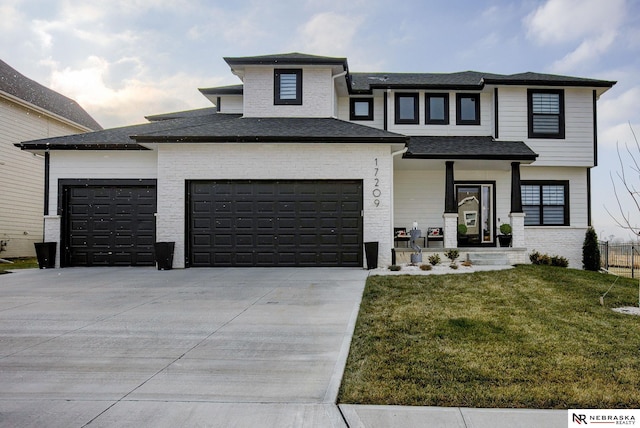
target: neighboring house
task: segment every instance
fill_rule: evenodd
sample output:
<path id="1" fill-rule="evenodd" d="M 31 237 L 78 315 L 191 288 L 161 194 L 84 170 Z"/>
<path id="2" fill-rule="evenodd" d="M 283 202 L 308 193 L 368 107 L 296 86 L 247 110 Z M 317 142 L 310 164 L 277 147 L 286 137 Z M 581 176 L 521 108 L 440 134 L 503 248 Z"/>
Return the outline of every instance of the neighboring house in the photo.
<path id="1" fill-rule="evenodd" d="M 35 252 L 33 243 L 43 240 L 43 205 L 45 172 L 44 170 L 46 151 L 41 151 L 36 155 L 20 150 L 13 145 L 22 141 L 98 130 L 102 127 L 74 101 L 27 78 L 1 60 L 0 61 L 0 258 L 34 256 Z"/>
<path id="2" fill-rule="evenodd" d="M 174 267 L 221 266 L 364 266 L 364 242 L 379 242 L 379 264 L 391 263 L 394 227 L 444 228 L 444 248 L 457 248 L 457 224 L 468 225 L 465 251 L 505 251 L 512 262 L 524 262 L 531 250 L 566 256 L 573 267 L 580 267 L 581 245 L 590 220 L 590 169 L 597 165 L 596 100 L 616 82 L 533 73 L 502 75 L 469 71 L 457 73 L 350 73 L 346 59 L 292 53 L 268 56 L 224 58 L 243 85 L 200 89 L 216 108 L 147 117 L 151 123 L 78 135 L 21 143 L 22 149 L 35 153 L 50 152 L 49 181 L 49 214 L 45 218 L 47 240 L 61 243 L 60 265 L 152 265 L 154 241 L 175 241 Z M 497 249 L 496 235 L 502 222 L 513 226 L 513 248 Z"/>

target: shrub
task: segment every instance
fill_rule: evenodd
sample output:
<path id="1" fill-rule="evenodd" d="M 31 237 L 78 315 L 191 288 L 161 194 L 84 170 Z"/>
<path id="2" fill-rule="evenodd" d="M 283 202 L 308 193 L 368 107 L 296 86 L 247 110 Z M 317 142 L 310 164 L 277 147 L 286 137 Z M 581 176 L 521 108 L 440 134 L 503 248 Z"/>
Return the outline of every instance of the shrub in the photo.
<path id="1" fill-rule="evenodd" d="M 451 262 L 454 262 L 459 256 L 459 251 L 456 249 L 452 249 L 448 250 L 444 253 L 447 258 L 451 260 Z"/>
<path id="2" fill-rule="evenodd" d="M 432 270 L 432 266 L 428 264 L 422 264 L 421 266 L 420 264 L 420 269 L 424 271 L 428 271 Z"/>
<path id="3" fill-rule="evenodd" d="M 389 268 L 390 271 L 399 271 L 401 270 L 401 266 L 399 265 L 390 265 Z"/>
<path id="4" fill-rule="evenodd" d="M 559 256 L 551 256 L 551 266 L 564 267 L 564 268 L 568 267 L 569 263 L 567 259 L 563 257 Z"/>
<path id="5" fill-rule="evenodd" d="M 505 223 L 500 225 L 500 232 L 505 235 L 510 235 L 512 232 L 512 228 L 510 224 Z"/>
<path id="6" fill-rule="evenodd" d="M 441 261 L 439 254 L 434 254 L 430 256 L 429 257 L 428 259 L 430 264 L 434 266 L 438 265 Z"/>
<path id="7" fill-rule="evenodd" d="M 569 261 L 564 257 L 555 255 L 550 257 L 548 254 L 542 254 L 537 251 L 533 251 L 529 256 L 531 263 L 535 265 L 542 265 L 562 267 L 568 267 Z"/>
<path id="8" fill-rule="evenodd" d="M 454 263 L 451 263 L 450 266 L 450 268 L 455 270 L 458 269 L 458 265 Z"/>
<path id="9" fill-rule="evenodd" d="M 472 263 L 468 260 L 466 260 L 460 264 L 464 265 L 463 266 L 467 267 L 471 267 L 472 265 Z"/>
<path id="10" fill-rule="evenodd" d="M 601 260 L 598 242 L 598 238 L 596 232 L 593 227 L 589 227 L 585 235 L 585 238 L 583 243 L 582 252 L 583 256 L 582 257 L 583 269 L 591 271 L 598 271 L 600 268 Z"/>
<path id="11" fill-rule="evenodd" d="M 468 229 L 466 225 L 464 224 L 458 224 L 457 227 L 457 233 L 460 235 L 464 235 L 467 233 Z"/>

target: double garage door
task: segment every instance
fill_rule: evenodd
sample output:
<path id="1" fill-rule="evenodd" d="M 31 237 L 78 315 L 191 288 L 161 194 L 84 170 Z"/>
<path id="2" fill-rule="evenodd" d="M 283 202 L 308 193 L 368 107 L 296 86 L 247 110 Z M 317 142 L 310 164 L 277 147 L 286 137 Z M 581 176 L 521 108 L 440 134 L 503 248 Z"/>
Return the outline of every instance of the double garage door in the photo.
<path id="1" fill-rule="evenodd" d="M 362 266 L 362 182 L 358 180 L 243 180 L 187 181 L 186 266 L 201 267 L 224 266 Z M 153 246 L 155 239 L 156 181 L 93 180 L 69 181 L 62 183 L 63 231 L 61 260 L 63 266 L 96 266 L 112 265 L 145 266 L 154 264 Z"/>
<path id="2" fill-rule="evenodd" d="M 188 236 L 187 259 L 190 266 L 362 266 L 362 182 L 358 180 L 274 180 L 218 181 L 193 181 L 188 183 Z"/>

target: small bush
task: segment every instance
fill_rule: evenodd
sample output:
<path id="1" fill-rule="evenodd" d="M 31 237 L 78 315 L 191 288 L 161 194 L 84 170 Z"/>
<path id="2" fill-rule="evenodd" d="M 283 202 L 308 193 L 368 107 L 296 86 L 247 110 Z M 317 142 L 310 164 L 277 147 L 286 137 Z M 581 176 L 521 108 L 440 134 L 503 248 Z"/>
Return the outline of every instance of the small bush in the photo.
<path id="1" fill-rule="evenodd" d="M 420 264 L 420 269 L 424 271 L 428 271 L 432 270 L 432 266 L 428 264 L 422 264 L 421 266 Z"/>
<path id="2" fill-rule="evenodd" d="M 458 224 L 457 229 L 457 233 L 460 235 L 466 235 L 468 230 L 467 226 L 464 224 Z"/>
<path id="3" fill-rule="evenodd" d="M 550 257 L 548 254 L 542 254 L 537 251 L 533 251 L 529 256 L 531 263 L 535 265 L 542 265 L 562 267 L 568 267 L 569 263 L 565 257 L 555 255 Z"/>
<path id="4" fill-rule="evenodd" d="M 430 264 L 434 266 L 438 265 L 441 261 L 439 254 L 434 254 L 430 256 L 429 257 L 428 259 Z"/>
<path id="5" fill-rule="evenodd" d="M 399 271 L 401 270 L 401 266 L 399 265 L 390 265 L 389 268 L 390 271 Z"/>
<path id="6" fill-rule="evenodd" d="M 459 256 L 459 251 L 456 249 L 452 249 L 448 250 L 444 253 L 447 258 L 451 260 L 451 262 L 454 262 Z"/>
<path id="7" fill-rule="evenodd" d="M 501 224 L 499 228 L 500 232 L 505 235 L 511 235 L 512 231 L 512 228 L 510 224 L 506 223 L 502 224 Z"/>
<path id="8" fill-rule="evenodd" d="M 583 265 L 583 269 L 591 271 L 599 271 L 601 262 L 601 256 L 600 254 L 597 235 L 592 226 L 586 231 L 585 237 L 582 248 L 583 252 L 583 256 L 582 261 Z"/>
<path id="9" fill-rule="evenodd" d="M 449 267 L 452 269 L 456 270 L 458 269 L 458 265 L 454 263 L 451 263 Z"/>

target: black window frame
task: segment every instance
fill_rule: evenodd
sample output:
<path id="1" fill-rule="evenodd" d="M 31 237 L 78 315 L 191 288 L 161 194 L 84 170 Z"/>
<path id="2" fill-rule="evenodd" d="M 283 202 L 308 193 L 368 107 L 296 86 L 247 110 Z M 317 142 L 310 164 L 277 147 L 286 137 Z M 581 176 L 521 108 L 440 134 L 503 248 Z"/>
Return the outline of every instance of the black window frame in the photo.
<path id="1" fill-rule="evenodd" d="M 564 90 L 560 89 L 528 89 L 527 92 L 528 138 L 533 139 L 565 139 L 565 115 Z M 559 94 L 559 114 L 541 113 L 533 113 L 533 94 Z M 545 133 L 535 132 L 533 127 L 534 115 L 547 115 L 558 116 L 559 120 L 559 129 L 558 133 Z"/>
<path id="2" fill-rule="evenodd" d="M 449 93 L 425 93 L 425 124 L 442 125 L 447 125 L 450 123 L 449 114 L 449 100 L 450 96 Z M 431 106 L 430 102 L 431 98 L 444 98 L 444 119 L 431 119 L 430 115 L 431 111 Z"/>
<path id="3" fill-rule="evenodd" d="M 480 125 L 481 123 L 480 112 L 481 114 L 480 105 L 480 93 L 456 93 L 456 125 Z M 476 118 L 473 120 L 463 120 L 461 116 L 461 102 L 463 98 L 471 98 L 475 100 L 475 112 Z"/>
<path id="4" fill-rule="evenodd" d="M 407 92 L 394 93 L 394 96 L 395 124 L 419 124 L 419 93 Z M 414 119 L 404 119 L 400 118 L 400 98 L 414 98 Z"/>
<path id="5" fill-rule="evenodd" d="M 374 102 L 373 98 L 350 98 L 350 120 L 357 121 L 369 121 L 373 120 Z M 360 103 L 365 101 L 368 105 L 368 111 L 367 115 L 357 115 L 355 107 L 356 103 Z"/>
<path id="6" fill-rule="evenodd" d="M 525 226 L 540 227 L 570 226 L 570 188 L 568 180 L 523 180 L 521 183 L 521 189 L 522 199 L 526 195 L 522 188 L 524 186 L 538 186 L 540 204 L 536 205 L 526 204 L 524 200 L 522 200 L 522 207 L 524 212 L 526 213 L 528 207 L 538 207 L 539 212 L 538 213 L 540 222 L 535 224 L 527 223 L 527 218 L 525 215 Z M 561 206 L 559 205 L 549 204 L 545 205 L 543 190 L 544 186 L 562 186 L 564 193 L 563 218 L 563 224 L 549 224 L 544 222 L 544 206 Z"/>
<path id="7" fill-rule="evenodd" d="M 302 69 L 274 69 L 274 105 L 302 105 Z M 280 95 L 280 91 L 281 87 L 280 82 L 280 75 L 296 75 L 296 99 L 282 99 Z"/>

